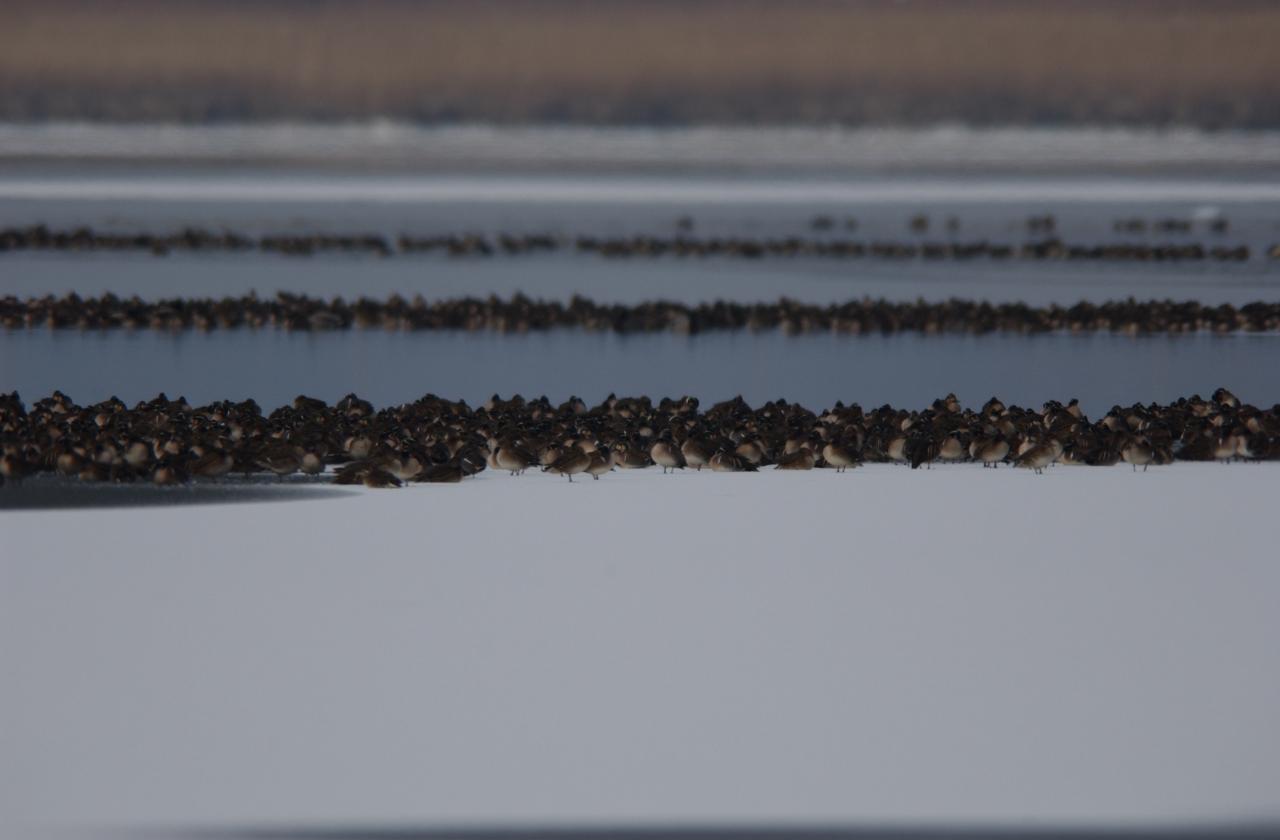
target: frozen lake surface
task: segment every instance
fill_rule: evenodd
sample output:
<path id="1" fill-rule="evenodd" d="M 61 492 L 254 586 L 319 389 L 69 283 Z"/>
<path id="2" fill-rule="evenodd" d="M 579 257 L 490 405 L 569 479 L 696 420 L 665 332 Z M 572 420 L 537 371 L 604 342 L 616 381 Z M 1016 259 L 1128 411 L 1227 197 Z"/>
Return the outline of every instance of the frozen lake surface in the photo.
<path id="1" fill-rule="evenodd" d="M 1280 574 L 1272 546 L 1277 465 L 1177 464 L 1136 474 L 1125 468 L 1052 468 L 1044 475 L 971 466 L 747 474 L 614 472 L 595 482 L 485 473 L 470 481 L 266 503 L 4 512 L 0 576 L 0 670 L 6 677 L 0 740 L 0 833 L 14 837 L 20 825 L 263 827 L 620 824 L 1154 826 L 1276 821 L 1280 758 L 1280 672 L 1274 667 Z"/>

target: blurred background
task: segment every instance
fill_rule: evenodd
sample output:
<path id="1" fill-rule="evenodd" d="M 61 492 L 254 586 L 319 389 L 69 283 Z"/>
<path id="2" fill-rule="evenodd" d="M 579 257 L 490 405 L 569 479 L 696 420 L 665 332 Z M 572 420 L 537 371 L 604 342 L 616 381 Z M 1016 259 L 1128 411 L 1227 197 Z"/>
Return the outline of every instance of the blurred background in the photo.
<path id="1" fill-rule="evenodd" d="M 420 122 L 567 123 L 626 125 L 930 125 L 945 121 L 979 125 L 1101 125 L 1263 128 L 1280 124 L 1280 7 L 1266 0 L 795 0 L 360 0 L 8 0 L 0 33 L 0 119 L 194 122 L 388 119 Z"/>

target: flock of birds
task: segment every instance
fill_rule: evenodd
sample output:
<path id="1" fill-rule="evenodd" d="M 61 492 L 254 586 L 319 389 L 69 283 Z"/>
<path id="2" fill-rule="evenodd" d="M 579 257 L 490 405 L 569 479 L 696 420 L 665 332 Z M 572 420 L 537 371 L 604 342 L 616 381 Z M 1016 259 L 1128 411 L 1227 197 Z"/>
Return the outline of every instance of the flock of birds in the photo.
<path id="1" fill-rule="evenodd" d="M 1209 306 L 1195 302 L 1121 300 L 1098 304 L 1036 306 L 956 300 L 934 303 L 860 299 L 839 304 L 813 305 L 784 299 L 773 303 L 743 304 L 720 302 L 691 305 L 666 301 L 627 305 L 598 303 L 576 295 L 567 303 L 531 299 L 524 296 L 452 299 L 428 302 L 420 296 L 410 300 L 397 295 L 384 300 L 361 298 L 350 302 L 281 293 L 270 299 L 252 295 L 214 299 L 169 299 L 151 301 L 108 294 L 93 298 L 73 295 L 30 298 L 0 297 L 0 326 L 99 329 L 201 330 L 274 327 L 301 331 L 370 328 L 393 330 L 487 330 L 516 333 L 561 328 L 632 333 L 661 331 L 688 334 L 710 331 L 778 329 L 788 333 L 834 332 L 851 334 L 904 332 L 981 334 L 998 331 L 1020 333 L 1107 331 L 1135 334 L 1198 332 L 1272 332 L 1280 330 L 1280 302 Z"/>
<path id="2" fill-rule="evenodd" d="M 332 253 L 384 257 L 435 252 L 457 257 L 531 254 L 567 250 L 612 258 L 673 257 L 728 257 L 750 259 L 774 257 L 868 258 L 886 260 L 987 260 L 1169 262 L 1248 262 L 1253 254 L 1246 244 L 1229 245 L 1210 240 L 1150 242 L 1136 240 L 1099 243 L 1067 242 L 1055 234 L 1052 216 L 1027 219 L 1028 241 L 1020 243 L 958 239 L 958 221 L 950 220 L 946 240 L 922 240 L 930 232 L 928 216 L 916 216 L 908 224 L 914 238 L 865 240 L 822 235 L 790 235 L 769 237 L 693 235 L 691 220 L 677 225 L 680 231 L 674 235 L 592 236 L 563 236 L 544 233 L 455 233 L 426 236 L 403 234 L 393 238 L 379 233 L 297 233 L 260 235 L 194 228 L 164 233 L 147 232 L 107 233 L 84 227 L 58 231 L 43 225 L 0 229 L 0 251 L 132 251 L 164 256 L 174 252 L 197 253 L 259 251 L 296 257 Z M 1133 235 L 1147 230 L 1143 220 L 1119 220 L 1114 227 L 1118 234 Z M 1155 225 L 1152 229 L 1185 237 L 1192 229 Z M 1279 242 L 1267 250 L 1269 259 L 1280 259 Z M 817 220 L 811 226 L 819 232 L 831 229 Z"/>
<path id="3" fill-rule="evenodd" d="M 406 482 L 457 482 L 487 469 L 517 475 L 533 469 L 569 478 L 587 473 L 597 478 L 615 469 L 689 469 L 728 472 L 828 468 L 840 473 L 868 462 L 892 462 L 918 468 L 940 463 L 977 462 L 991 469 L 1006 464 L 1039 472 L 1054 465 L 1131 465 L 1134 470 L 1176 461 L 1280 460 L 1280 404 L 1265 410 L 1244 404 L 1223 388 L 1207 399 L 1195 396 L 1171 403 L 1115 407 L 1097 421 L 1089 421 L 1076 401 L 1047 403 L 1039 410 L 1010 406 L 993 397 L 975 412 L 949 394 L 922 411 L 840 404 L 819 413 L 781 399 L 753 409 L 739 397 L 701 410 L 697 399 L 608 398 L 594 407 L 575 397 L 556 405 L 547 399 L 493 398 L 476 407 L 430 395 L 412 403 L 380 410 L 352 394 L 332 405 L 303 396 L 265 415 L 255 401 L 219 402 L 197 407 L 161 396 L 129 407 L 116 398 L 83 407 L 59 391 L 27 408 L 16 393 L 0 396 L 0 483 L 15 483 L 35 473 L 55 473 L 85 482 L 153 482 L 162 486 L 255 473 L 325 476 L 338 483 L 392 488 Z"/>

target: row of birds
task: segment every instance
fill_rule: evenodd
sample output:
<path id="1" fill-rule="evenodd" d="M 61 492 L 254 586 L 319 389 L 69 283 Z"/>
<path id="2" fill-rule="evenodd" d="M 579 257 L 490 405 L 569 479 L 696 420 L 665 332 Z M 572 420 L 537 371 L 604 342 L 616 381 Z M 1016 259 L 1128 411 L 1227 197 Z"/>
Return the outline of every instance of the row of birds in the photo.
<path id="1" fill-rule="evenodd" d="M 196 406 L 161 395 L 131 408 L 116 398 L 83 407 L 59 391 L 27 408 L 16 393 L 0 396 L 0 481 L 19 481 L 34 473 L 51 472 L 88 482 L 145 480 L 164 485 L 253 473 L 331 475 L 334 483 L 389 487 L 408 481 L 456 482 L 489 468 L 517 475 L 534 468 L 569 479 L 586 473 L 596 478 L 614 469 L 691 469 L 727 472 L 829 468 L 839 473 L 867 462 L 901 463 L 916 468 L 939 462 L 977 462 L 991 469 L 1006 464 L 1039 472 L 1053 465 L 1131 465 L 1134 470 L 1175 461 L 1280 460 L 1280 404 L 1264 410 L 1244 404 L 1223 388 L 1206 400 L 1196 395 L 1173 403 L 1115 407 L 1097 421 L 1089 421 L 1076 401 L 1046 403 L 1039 410 L 1009 406 L 994 397 L 974 411 L 949 394 L 922 411 L 838 404 L 819 413 L 780 399 L 754 409 L 739 397 L 701 410 L 698 399 L 609 398 L 592 407 L 577 397 L 556 405 L 547 399 L 491 398 L 478 407 L 429 395 L 406 405 L 379 410 L 352 394 L 332 405 L 305 395 L 265 415 L 253 400 Z"/>
<path id="2" fill-rule="evenodd" d="M 1056 236 L 1043 236 L 1019 244 L 978 239 L 966 241 L 862 240 L 796 236 L 763 237 L 671 235 L 641 235 L 613 237 L 505 233 L 494 235 L 464 233 L 418 236 L 403 234 L 393 239 L 377 233 L 301 233 L 261 235 L 188 228 L 172 233 L 102 233 L 86 227 L 55 231 L 43 225 L 0 230 L 0 251 L 144 251 L 161 257 L 173 252 L 233 252 L 258 251 L 293 256 L 340 253 L 380 256 L 437 252 L 455 256 L 519 255 L 568 249 L 614 258 L 647 257 L 733 257 L 751 259 L 776 257 L 869 258 L 891 260 L 962 260 L 984 258 L 993 260 L 1166 262 L 1246 262 L 1253 256 L 1249 245 L 1207 242 L 1120 242 L 1098 243 L 1068 242 Z M 1268 258 L 1280 259 L 1279 242 L 1267 249 Z"/>
<path id="3" fill-rule="evenodd" d="M 240 297 L 145 300 L 135 297 L 66 295 L 32 298 L 0 297 L 0 326 L 102 329 L 122 327 L 171 330 L 279 327 L 292 330 L 332 330 L 356 327 L 401 330 L 488 330 L 511 332 L 569 328 L 626 333 L 663 331 L 690 334 L 708 331 L 781 329 L 786 332 L 892 333 L 901 332 L 982 334 L 997 331 L 1020 333 L 1107 331 L 1138 334 L 1197 332 L 1272 332 L 1280 330 L 1280 302 L 1211 306 L 1195 302 L 1121 300 L 1097 304 L 1031 306 L 1020 303 L 995 304 L 955 299 L 932 303 L 864 299 L 818 306 L 785 299 L 772 303 L 745 304 L 722 302 L 692 304 L 658 301 L 629 305 L 600 303 L 576 295 L 568 303 L 531 299 L 526 296 L 448 299 L 429 302 L 420 296 L 409 300 L 397 295 L 384 300 L 362 298 L 349 302 L 282 293 L 272 298 Z"/>
<path id="4" fill-rule="evenodd" d="M 1191 234 L 1199 220 L 1207 231 L 1217 234 L 1225 234 L 1230 228 L 1230 220 L 1220 213 L 1212 213 L 1200 220 L 1167 216 L 1149 220 L 1140 216 L 1129 216 L 1113 220 L 1112 229 L 1118 233 L 1145 233 L 1149 230 L 1159 233 Z M 855 217 L 848 216 L 839 219 L 829 214 L 819 214 L 810 219 L 810 228 L 816 231 L 831 231 L 840 227 L 847 231 L 858 230 L 859 220 Z M 1058 222 L 1057 217 L 1051 213 L 1027 215 L 1022 221 L 1028 233 L 1051 234 L 1057 230 Z M 928 214 L 918 213 L 908 218 L 907 225 L 912 232 L 927 233 L 936 221 Z M 940 223 L 949 232 L 957 232 L 961 226 L 961 220 L 956 215 L 949 215 Z M 692 217 L 682 217 L 677 224 L 683 230 L 693 230 L 694 223 Z"/>

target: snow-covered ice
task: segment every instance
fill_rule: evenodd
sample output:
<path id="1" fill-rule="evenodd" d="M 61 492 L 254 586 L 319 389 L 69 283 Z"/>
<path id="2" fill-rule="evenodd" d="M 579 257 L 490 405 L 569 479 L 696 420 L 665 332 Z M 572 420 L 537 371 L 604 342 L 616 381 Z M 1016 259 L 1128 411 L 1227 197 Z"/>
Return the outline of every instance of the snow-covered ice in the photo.
<path id="1" fill-rule="evenodd" d="M 0 512 L 0 824 L 179 825 L 774 821 L 1130 824 L 1280 818 L 1280 567 L 1275 549 L 1278 465 L 1179 464 L 1154 470 L 1055 467 L 1043 475 L 962 465 L 917 471 L 879 464 L 848 472 L 734 474 L 615 472 L 598 481 L 485 474 L 456 486 L 423 485 L 292 502 Z"/>

